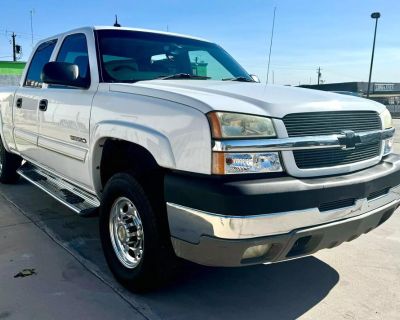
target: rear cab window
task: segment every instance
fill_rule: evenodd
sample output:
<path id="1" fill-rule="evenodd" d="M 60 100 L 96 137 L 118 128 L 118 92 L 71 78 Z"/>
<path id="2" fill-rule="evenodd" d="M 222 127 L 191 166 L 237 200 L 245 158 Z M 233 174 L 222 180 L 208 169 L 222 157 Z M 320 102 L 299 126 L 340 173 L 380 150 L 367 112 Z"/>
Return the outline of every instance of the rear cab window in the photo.
<path id="1" fill-rule="evenodd" d="M 41 77 L 42 70 L 45 64 L 49 62 L 52 54 L 54 50 L 57 40 L 51 40 L 43 43 L 39 46 L 34 54 L 33 58 L 31 60 L 29 68 L 24 83 L 24 87 L 42 88 L 43 84 Z"/>

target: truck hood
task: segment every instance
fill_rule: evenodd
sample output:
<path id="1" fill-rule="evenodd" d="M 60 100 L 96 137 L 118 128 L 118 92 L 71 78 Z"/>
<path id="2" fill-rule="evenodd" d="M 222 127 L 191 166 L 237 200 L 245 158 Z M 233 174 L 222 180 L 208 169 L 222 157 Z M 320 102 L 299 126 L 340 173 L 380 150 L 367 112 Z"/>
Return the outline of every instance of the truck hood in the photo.
<path id="1" fill-rule="evenodd" d="M 245 113 L 281 118 L 290 113 L 325 111 L 353 110 L 371 110 L 380 113 L 385 110 L 385 106 L 373 101 L 361 98 L 322 91 L 287 86 L 269 85 L 231 81 L 193 80 L 152 80 L 139 82 L 132 84 L 124 84 L 116 83 L 110 84 L 110 91 L 142 95 L 167 100 L 186 105 L 206 113 L 214 110 Z"/>

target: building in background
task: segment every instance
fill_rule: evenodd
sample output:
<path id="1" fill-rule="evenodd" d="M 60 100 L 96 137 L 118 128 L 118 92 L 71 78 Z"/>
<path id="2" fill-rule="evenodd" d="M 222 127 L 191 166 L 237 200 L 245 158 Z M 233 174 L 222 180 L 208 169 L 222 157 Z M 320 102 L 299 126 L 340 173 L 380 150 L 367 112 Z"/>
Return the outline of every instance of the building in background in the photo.
<path id="1" fill-rule="evenodd" d="M 193 76 L 194 75 L 207 77 L 207 67 L 208 63 L 202 62 L 204 61 L 198 62 L 197 59 L 196 57 L 196 62 L 192 62 L 191 64 Z"/>
<path id="2" fill-rule="evenodd" d="M 377 101 L 386 105 L 392 114 L 396 116 L 400 116 L 400 83 L 372 82 L 371 84 L 370 99 Z M 366 97 L 368 85 L 368 82 L 344 82 L 342 83 L 335 83 L 315 85 L 302 85 L 299 87 L 328 91 L 334 91 L 340 93 L 352 93 L 362 97 Z"/>
<path id="3" fill-rule="evenodd" d="M 24 62 L 1 61 L 0 61 L 0 86 L 14 85 L 18 85 L 26 63 Z"/>

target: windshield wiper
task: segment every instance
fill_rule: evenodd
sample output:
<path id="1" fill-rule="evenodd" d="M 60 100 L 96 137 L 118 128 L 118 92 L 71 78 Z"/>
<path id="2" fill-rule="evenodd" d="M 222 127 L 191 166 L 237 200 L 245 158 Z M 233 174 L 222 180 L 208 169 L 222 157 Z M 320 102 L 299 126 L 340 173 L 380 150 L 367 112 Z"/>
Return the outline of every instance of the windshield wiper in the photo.
<path id="1" fill-rule="evenodd" d="M 177 73 L 177 74 L 162 76 L 158 77 L 157 79 L 165 80 L 172 79 L 201 79 L 205 80 L 206 79 L 211 79 L 209 78 L 211 77 L 194 75 L 186 73 Z"/>
<path id="2" fill-rule="evenodd" d="M 221 80 L 224 81 L 230 81 L 247 82 L 256 82 L 253 80 L 243 76 L 238 76 L 240 77 L 225 78 Z"/>

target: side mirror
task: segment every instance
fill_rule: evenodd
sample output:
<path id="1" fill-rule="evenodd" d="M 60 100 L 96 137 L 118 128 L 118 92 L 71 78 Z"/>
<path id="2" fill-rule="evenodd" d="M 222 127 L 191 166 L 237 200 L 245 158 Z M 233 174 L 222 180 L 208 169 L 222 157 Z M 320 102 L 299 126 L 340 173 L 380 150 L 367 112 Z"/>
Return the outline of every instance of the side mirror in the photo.
<path id="1" fill-rule="evenodd" d="M 256 82 L 260 83 L 260 80 L 258 76 L 254 74 L 250 74 L 250 77 Z"/>
<path id="2" fill-rule="evenodd" d="M 79 67 L 75 64 L 63 62 L 49 62 L 44 65 L 41 75 L 41 78 L 44 83 L 48 84 L 70 86 L 70 87 L 87 88 L 89 84 L 79 77 Z"/>

